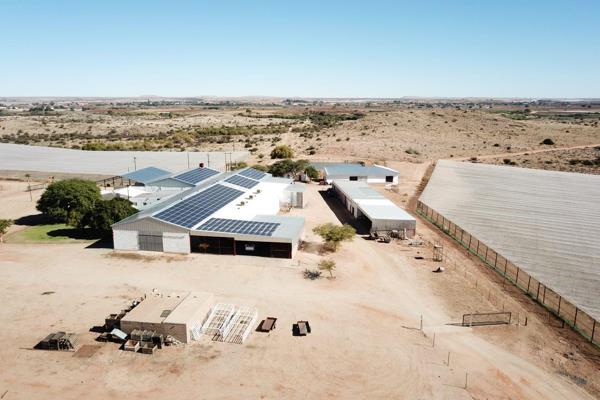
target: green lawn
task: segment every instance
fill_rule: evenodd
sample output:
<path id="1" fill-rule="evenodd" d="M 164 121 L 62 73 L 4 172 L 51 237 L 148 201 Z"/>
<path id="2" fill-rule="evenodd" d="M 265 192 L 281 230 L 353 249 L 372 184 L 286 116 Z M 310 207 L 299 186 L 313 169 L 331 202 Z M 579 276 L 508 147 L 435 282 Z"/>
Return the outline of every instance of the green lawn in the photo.
<path id="1" fill-rule="evenodd" d="M 73 228 L 63 224 L 44 224 L 40 225 L 32 226 L 23 230 L 6 236 L 4 241 L 11 243 L 47 243 L 71 241 L 84 240 L 94 240 L 94 235 L 86 230 Z"/>

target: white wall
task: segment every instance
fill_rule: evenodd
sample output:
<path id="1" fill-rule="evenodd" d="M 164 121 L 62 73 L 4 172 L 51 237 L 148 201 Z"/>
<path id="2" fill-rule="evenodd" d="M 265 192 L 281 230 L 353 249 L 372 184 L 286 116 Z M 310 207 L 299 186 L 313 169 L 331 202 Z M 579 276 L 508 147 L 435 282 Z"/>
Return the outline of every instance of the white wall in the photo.
<path id="1" fill-rule="evenodd" d="M 280 210 L 280 198 L 287 196 L 289 202 L 289 192 L 285 192 L 284 190 L 288 183 L 261 182 L 238 200 L 224 207 L 211 216 L 215 218 L 251 219 L 258 215 L 276 215 Z M 237 205 L 242 201 L 246 203 L 242 206 Z M 261 193 L 254 194 L 259 188 Z M 247 199 L 251 194 L 253 199 Z"/>
<path id="2" fill-rule="evenodd" d="M 187 254 L 191 252 L 190 245 L 190 239 L 189 234 L 181 233 L 172 233 L 164 232 L 163 235 L 163 251 L 169 253 L 178 253 Z"/>
<path id="3" fill-rule="evenodd" d="M 113 241 L 115 250 L 138 250 L 138 232 L 136 231 L 119 230 L 113 229 Z"/>

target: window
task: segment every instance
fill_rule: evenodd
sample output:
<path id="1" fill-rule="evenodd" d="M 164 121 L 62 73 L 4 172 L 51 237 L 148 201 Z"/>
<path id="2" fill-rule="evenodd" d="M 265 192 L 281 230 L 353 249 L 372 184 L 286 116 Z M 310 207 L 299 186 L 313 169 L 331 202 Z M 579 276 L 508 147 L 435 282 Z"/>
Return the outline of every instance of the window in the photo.
<path id="1" fill-rule="evenodd" d="M 386 182 L 393 182 L 394 177 L 392 176 L 386 176 Z"/>
<path id="2" fill-rule="evenodd" d="M 356 176 L 350 176 L 349 179 L 351 181 L 358 181 L 358 177 Z"/>

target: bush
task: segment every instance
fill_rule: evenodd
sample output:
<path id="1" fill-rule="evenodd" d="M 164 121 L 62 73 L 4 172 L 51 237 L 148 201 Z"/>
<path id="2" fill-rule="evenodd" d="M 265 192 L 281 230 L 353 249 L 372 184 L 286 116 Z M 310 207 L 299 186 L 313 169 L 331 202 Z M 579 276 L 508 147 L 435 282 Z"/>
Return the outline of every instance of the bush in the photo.
<path id="1" fill-rule="evenodd" d="M 323 238 L 325 242 L 327 248 L 333 250 L 331 251 L 336 251 L 339 247 L 342 241 L 349 241 L 353 239 L 356 233 L 355 229 L 351 226 L 347 224 L 341 226 L 330 223 L 320 225 L 316 226 L 313 230 L 314 233 L 317 234 Z"/>
<path id="2" fill-rule="evenodd" d="M 319 264 L 319 268 L 320 270 L 324 270 L 329 272 L 331 278 L 334 278 L 333 273 L 336 269 L 336 265 L 335 261 L 328 259 L 324 259 L 326 260 L 322 260 Z"/>
<path id="3" fill-rule="evenodd" d="M 552 139 L 548 138 L 544 139 L 540 144 L 547 145 L 554 145 L 555 143 Z"/>
<path id="4" fill-rule="evenodd" d="M 8 229 L 13 223 L 13 221 L 8 219 L 0 219 L 0 242 L 2 242 L 2 239 L 8 230 Z"/>
<path id="5" fill-rule="evenodd" d="M 293 156 L 293 151 L 290 146 L 286 145 L 279 145 L 281 146 L 277 146 L 271 151 L 270 155 L 272 159 L 285 159 L 292 158 Z"/>
<path id="6" fill-rule="evenodd" d="M 37 209 L 47 217 L 53 221 L 67 224 L 79 228 L 84 227 L 86 223 L 85 219 L 94 209 L 96 204 L 101 198 L 99 189 L 94 182 L 80 179 L 70 179 L 53 183 L 45 191 L 37 202 Z"/>
<path id="7" fill-rule="evenodd" d="M 322 273 L 318 270 L 315 270 L 305 269 L 303 273 L 303 274 L 306 279 L 315 280 L 321 278 Z"/>
<path id="8" fill-rule="evenodd" d="M 248 165 L 246 162 L 242 161 L 238 161 L 236 162 L 232 162 L 230 165 L 232 171 L 242 169 L 248 167 Z"/>

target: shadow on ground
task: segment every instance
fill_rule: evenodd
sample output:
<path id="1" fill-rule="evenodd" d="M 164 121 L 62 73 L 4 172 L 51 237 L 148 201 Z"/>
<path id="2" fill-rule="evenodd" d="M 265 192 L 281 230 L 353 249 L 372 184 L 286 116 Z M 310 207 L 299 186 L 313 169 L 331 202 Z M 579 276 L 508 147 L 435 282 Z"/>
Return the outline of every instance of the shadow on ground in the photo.
<path id="1" fill-rule="evenodd" d="M 363 224 L 359 221 L 354 218 L 350 212 L 346 209 L 337 196 L 329 194 L 332 192 L 325 190 L 320 190 L 319 193 L 327 205 L 333 212 L 341 223 L 351 225 L 356 231 L 357 235 L 368 235 L 369 231 L 368 227 Z"/>

